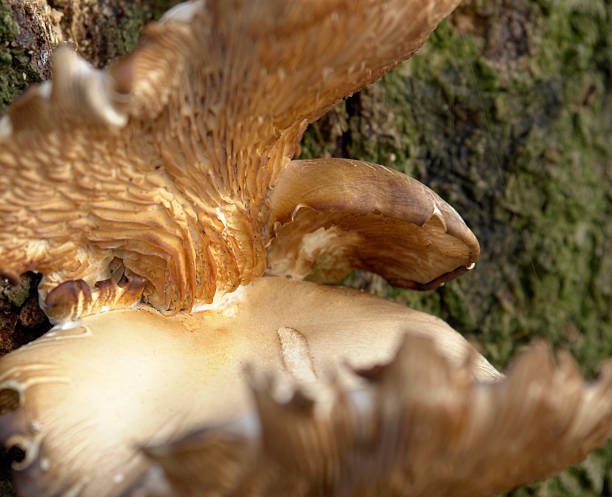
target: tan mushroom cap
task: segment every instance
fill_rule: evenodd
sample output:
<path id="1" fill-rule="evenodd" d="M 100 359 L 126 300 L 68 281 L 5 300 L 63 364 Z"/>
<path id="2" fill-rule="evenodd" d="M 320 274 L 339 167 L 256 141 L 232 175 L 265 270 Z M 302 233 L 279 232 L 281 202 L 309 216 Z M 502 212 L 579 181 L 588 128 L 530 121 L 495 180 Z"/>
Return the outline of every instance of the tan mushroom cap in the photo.
<path id="1" fill-rule="evenodd" d="M 41 286 L 42 301 L 56 286 L 71 280 L 90 289 L 76 296 L 71 308 L 64 299 L 60 307 L 47 306 L 46 311 L 55 321 L 98 312 L 101 298 L 116 308 L 142 299 L 162 311 L 176 312 L 212 300 L 217 292 L 230 292 L 262 275 L 266 266 L 268 192 L 296 152 L 304 129 L 343 98 L 365 86 L 413 54 L 442 19 L 451 12 L 459 0 L 284 0 L 250 1 L 202 0 L 183 3 L 143 31 L 143 39 L 135 51 L 103 71 L 95 70 L 66 47 L 54 56 L 53 81 L 34 86 L 10 108 L 0 127 L 0 273 L 15 277 L 32 269 L 46 275 Z M 125 278 L 145 280 L 144 289 L 133 283 L 127 291 L 112 285 L 111 263 L 120 260 Z M 104 281 L 105 295 L 95 286 Z"/>
<path id="2" fill-rule="evenodd" d="M 368 368 L 389 361 L 404 334 L 431 336 L 440 354 L 457 367 L 471 357 L 470 374 L 489 381 L 500 377 L 496 370 L 451 328 L 438 318 L 350 289 L 331 288 L 305 282 L 265 277 L 240 290 L 223 304 L 200 312 L 167 317 L 149 309 L 114 311 L 85 318 L 72 329 L 55 328 L 40 339 L 4 357 L 0 363 L 0 440 L 8 447 L 16 445 L 25 451 L 25 460 L 16 464 L 14 478 L 19 494 L 28 497 L 51 497 L 57 495 L 78 495 L 82 497 L 101 497 L 118 495 L 135 483 L 150 463 L 138 453 L 138 446 L 169 442 L 199 426 L 220 424 L 248 413 L 250 399 L 243 370 L 248 363 L 297 383 L 317 394 L 327 373 L 336 369 L 339 381 L 346 389 L 360 383 L 343 365 L 349 363 L 356 368 Z"/>
<path id="3" fill-rule="evenodd" d="M 473 267 L 479 253 L 479 246 L 475 237 L 455 210 L 435 193 L 414 179 L 385 167 L 370 163 L 343 159 L 321 159 L 315 160 L 292 161 L 282 173 L 271 195 L 270 231 L 274 239 L 268 249 L 268 273 L 304 278 L 320 282 L 341 280 L 351 269 L 358 268 L 378 273 L 395 285 L 418 289 L 432 289 Z"/>
<path id="4" fill-rule="evenodd" d="M 483 383 L 472 376 L 469 362 L 459 366 L 448 361 L 428 338 L 408 335 L 392 363 L 369 373 L 370 385 L 351 392 L 335 387 L 334 399 L 322 401 L 311 398 L 297 386 L 291 399 L 278 400 L 269 381 L 255 381 L 252 388 L 254 418 L 221 426 L 209 426 L 172 445 L 148 448 L 145 453 L 164 470 L 165 480 L 145 478 L 128 493 L 131 497 L 184 497 L 200 495 L 255 497 L 317 496 L 336 497 L 484 497 L 550 476 L 583 458 L 591 450 L 603 444 L 612 432 L 612 362 L 607 362 L 597 383 L 585 384 L 569 355 L 559 354 L 556 364 L 545 346 L 537 344 L 518 358 L 503 381 Z"/>

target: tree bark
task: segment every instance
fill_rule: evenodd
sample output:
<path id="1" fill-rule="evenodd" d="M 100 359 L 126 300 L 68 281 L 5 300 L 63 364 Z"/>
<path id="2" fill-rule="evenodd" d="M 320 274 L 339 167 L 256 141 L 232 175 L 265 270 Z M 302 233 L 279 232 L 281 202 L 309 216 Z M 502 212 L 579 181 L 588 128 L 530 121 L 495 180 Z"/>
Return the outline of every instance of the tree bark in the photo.
<path id="1" fill-rule="evenodd" d="M 349 278 L 351 284 L 438 315 L 475 342 L 495 365 L 502 368 L 521 346 L 540 337 L 572 352 L 587 375 L 594 375 L 603 359 L 612 357 L 612 206 L 612 6 L 608 0 L 575 1 L 571 0 L 473 0 L 465 2 L 436 32 L 417 55 L 378 82 L 346 100 L 308 130 L 302 144 L 302 157 L 349 157 L 383 164 L 417 177 L 451 203 L 470 225 L 481 242 L 482 256 L 474 271 L 434 292 L 422 294 L 392 288 L 379 277 L 357 272 Z M 176 2 L 112 0 L 7 0 L 0 7 L 0 105 L 5 106 L 31 83 L 49 78 L 49 54 L 59 42 L 70 42 L 93 64 L 100 67 L 133 47 L 141 27 Z M 612 492 L 612 442 L 557 478 L 512 493 L 512 495 L 601 495 Z M 20 312 L 20 306 L 10 303 L 11 312 Z"/>

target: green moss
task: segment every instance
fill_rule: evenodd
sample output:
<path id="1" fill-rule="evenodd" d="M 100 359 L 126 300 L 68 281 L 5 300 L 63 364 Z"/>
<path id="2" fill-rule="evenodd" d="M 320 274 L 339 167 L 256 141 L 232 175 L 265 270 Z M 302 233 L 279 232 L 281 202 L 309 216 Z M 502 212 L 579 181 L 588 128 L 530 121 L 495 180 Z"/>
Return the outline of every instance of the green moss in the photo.
<path id="1" fill-rule="evenodd" d="M 139 0 L 131 2 L 116 1 L 112 9 L 107 9 L 105 17 L 95 21 L 104 23 L 103 34 L 101 38 L 96 34 L 92 38 L 96 43 L 96 49 L 102 62 L 107 62 L 132 50 L 136 45 L 139 39 L 141 30 L 146 23 L 161 16 L 168 9 L 177 4 L 180 0 Z M 26 50 L 19 48 L 12 42 L 19 34 L 19 27 L 12 18 L 10 6 L 0 2 L 0 114 L 19 95 L 25 91 L 31 84 L 41 81 L 40 76 L 30 64 L 30 56 Z M 100 29 L 100 26 L 89 26 L 93 30 Z"/>
<path id="2" fill-rule="evenodd" d="M 13 99 L 20 94 L 32 83 L 40 81 L 40 77 L 29 63 L 29 58 L 23 49 L 16 48 L 11 45 L 11 41 L 19 34 L 19 28 L 12 18 L 11 13 L 11 8 L 0 2 L 0 113 L 4 110 Z"/>
<path id="3" fill-rule="evenodd" d="M 301 157 L 305 159 L 320 158 L 332 156 L 348 125 L 348 116 L 345 102 L 342 102 L 326 115 L 317 122 L 317 126 L 310 128 L 303 138 L 301 144 Z"/>
<path id="4" fill-rule="evenodd" d="M 132 50 L 136 45 L 139 39 L 141 29 L 146 24 L 148 16 L 147 9 L 139 2 L 126 4 L 123 15 L 120 16 L 117 23 L 110 26 L 106 31 L 112 45 L 111 58 L 123 55 Z"/>
<path id="5" fill-rule="evenodd" d="M 4 43 L 5 42 L 13 40 L 18 34 L 18 28 L 17 24 L 13 21 L 10 8 L 6 6 L 2 3 L 0 3 L 0 42 Z"/>
<path id="6" fill-rule="evenodd" d="M 356 273 L 348 282 L 442 317 L 479 346 L 497 367 L 506 367 L 515 352 L 538 337 L 571 351 L 588 377 L 595 375 L 602 360 L 612 356 L 612 323 L 610 311 L 612 299 L 612 141 L 612 44 L 610 3 L 603 0 L 584 2 L 556 0 L 474 3 L 462 13 L 475 16 L 481 36 L 460 33 L 451 23 L 445 21 L 413 59 L 346 102 L 345 127 L 324 143 L 325 125 L 316 124 L 306 132 L 304 153 L 316 156 L 321 149 L 329 155 L 359 158 L 387 165 L 419 178 L 457 208 L 481 241 L 482 255 L 476 269 L 436 291 L 422 294 L 382 285 L 378 279 Z M 578 466 L 547 482 L 517 491 L 511 495 L 609 495 L 612 491 L 612 442 Z M 505 34 L 514 18 L 523 31 L 519 37 Z M 316 149 L 310 149 L 310 143 L 317 140 Z"/>
<path id="7" fill-rule="evenodd" d="M 0 298 L 4 298 L 17 307 L 21 307 L 29 296 L 31 287 L 31 281 L 28 275 L 24 275 L 18 284 L 14 285 L 9 284 L 8 280 L 4 279 L 0 279 Z"/>
<path id="8" fill-rule="evenodd" d="M 119 17 L 108 24 L 106 31 L 111 49 L 109 54 L 111 59 L 125 54 L 133 50 L 139 41 L 142 28 L 149 22 L 154 19 L 158 19 L 166 11 L 182 0 L 159 0 L 155 1 L 143 0 L 129 2 L 121 2 L 122 7 Z"/>

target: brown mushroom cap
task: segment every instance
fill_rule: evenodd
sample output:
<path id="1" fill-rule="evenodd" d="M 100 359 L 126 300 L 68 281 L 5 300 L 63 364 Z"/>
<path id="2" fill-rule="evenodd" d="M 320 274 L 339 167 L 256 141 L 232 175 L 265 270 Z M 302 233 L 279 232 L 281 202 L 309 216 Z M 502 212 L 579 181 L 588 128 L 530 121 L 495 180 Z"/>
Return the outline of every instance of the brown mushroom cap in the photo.
<path id="1" fill-rule="evenodd" d="M 25 459 L 16 465 L 14 475 L 19 495 L 34 497 L 77 494 L 81 497 L 117 496 L 141 475 L 148 463 L 137 451 L 138 445 L 166 443 L 198 426 L 220 424 L 248 412 L 248 398 L 243 369 L 248 363 L 292 380 L 316 393 L 330 368 L 338 369 L 338 380 L 348 388 L 358 380 L 341 365 L 365 368 L 389 361 L 403 334 L 432 336 L 438 349 L 451 363 L 458 365 L 473 357 L 470 373 L 488 381 L 501 375 L 458 334 L 439 319 L 354 290 L 322 286 L 280 278 L 261 278 L 227 299 L 224 306 L 195 313 L 165 317 L 150 309 L 115 311 L 88 317 L 71 329 L 56 328 L 38 340 L 4 357 L 0 363 L 0 402 L 3 414 L 0 418 L 0 440 L 9 447 L 15 445 L 25 451 Z"/>
<path id="2" fill-rule="evenodd" d="M 441 20 L 452 11 L 459 0 L 281 0 L 253 1 L 200 0 L 183 4 L 143 31 L 143 40 L 135 51 L 102 72 L 93 68 L 66 47 L 55 55 L 53 81 L 34 86 L 10 108 L 0 127 L 0 274 L 15 276 L 32 269 L 46 275 L 41 285 L 43 303 L 48 293 L 63 282 L 80 280 L 90 288 L 77 295 L 71 308 L 64 299 L 60 307 L 45 309 L 56 321 L 100 310 L 98 284 L 112 279 L 110 264 L 119 259 L 128 282 L 137 277 L 146 282 L 140 292 L 115 290 L 103 298 L 115 307 L 143 299 L 160 310 L 177 312 L 203 302 L 211 302 L 217 292 L 230 292 L 264 273 L 266 262 L 268 191 L 295 153 L 305 127 L 337 103 L 414 54 Z"/>
<path id="3" fill-rule="evenodd" d="M 469 364 L 457 365 L 448 361 L 427 337 L 407 335 L 392 363 L 369 373 L 370 385 L 351 392 L 335 387 L 333 400 L 313 400 L 297 386 L 290 400 L 278 400 L 269 381 L 253 382 L 254 420 L 204 428 L 169 446 L 147 448 L 146 454 L 163 469 L 165 485 L 146 477 L 128 493 L 133 497 L 162 497 L 168 487 L 173 497 L 204 495 L 254 497 L 316 496 L 343 497 L 484 497 L 549 476 L 583 458 L 589 451 L 603 444 L 612 433 L 612 361 L 604 365 L 600 379 L 592 385 L 585 384 L 569 354 L 558 355 L 557 365 L 544 345 L 535 345 L 517 359 L 503 381 L 483 383 L 472 376 Z"/>
<path id="4" fill-rule="evenodd" d="M 273 238 L 268 249 L 268 273 L 304 278 L 320 282 L 341 280 L 351 269 L 358 268 L 378 273 L 395 285 L 418 289 L 434 288 L 472 267 L 479 255 L 479 246 L 475 237 L 455 210 L 431 190 L 410 177 L 376 164 L 344 159 L 321 159 L 315 160 L 292 161 L 282 173 L 271 195 L 270 233 Z"/>

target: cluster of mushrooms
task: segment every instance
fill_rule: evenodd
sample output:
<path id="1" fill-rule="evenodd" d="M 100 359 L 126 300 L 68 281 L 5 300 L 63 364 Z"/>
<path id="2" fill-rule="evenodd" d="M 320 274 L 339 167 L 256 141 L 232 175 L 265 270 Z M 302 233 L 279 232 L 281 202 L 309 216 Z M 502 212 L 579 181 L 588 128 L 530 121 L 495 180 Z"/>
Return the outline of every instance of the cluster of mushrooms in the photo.
<path id="1" fill-rule="evenodd" d="M 340 101 L 411 56 L 458 0 L 196 0 L 178 5 L 145 30 L 137 50 L 99 72 L 65 46 L 55 52 L 52 81 L 36 85 L 15 101 L 0 123 L 0 273 L 16 280 L 25 271 L 41 272 L 40 304 L 55 325 L 46 335 L 0 359 L 0 441 L 22 455 L 13 465 L 17 493 L 25 497 L 350 496 L 484 496 L 548 476 L 575 462 L 606 441 L 612 431 L 612 364 L 605 365 L 598 382 L 586 385 L 568 354 L 554 357 L 540 344 L 522 354 L 504 377 L 461 336 L 438 318 L 347 288 L 321 284 L 338 281 L 355 268 L 378 273 L 396 286 L 431 289 L 473 267 L 480 251 L 477 240 L 454 209 L 421 183 L 379 165 L 345 159 L 294 160 L 304 128 Z"/>

